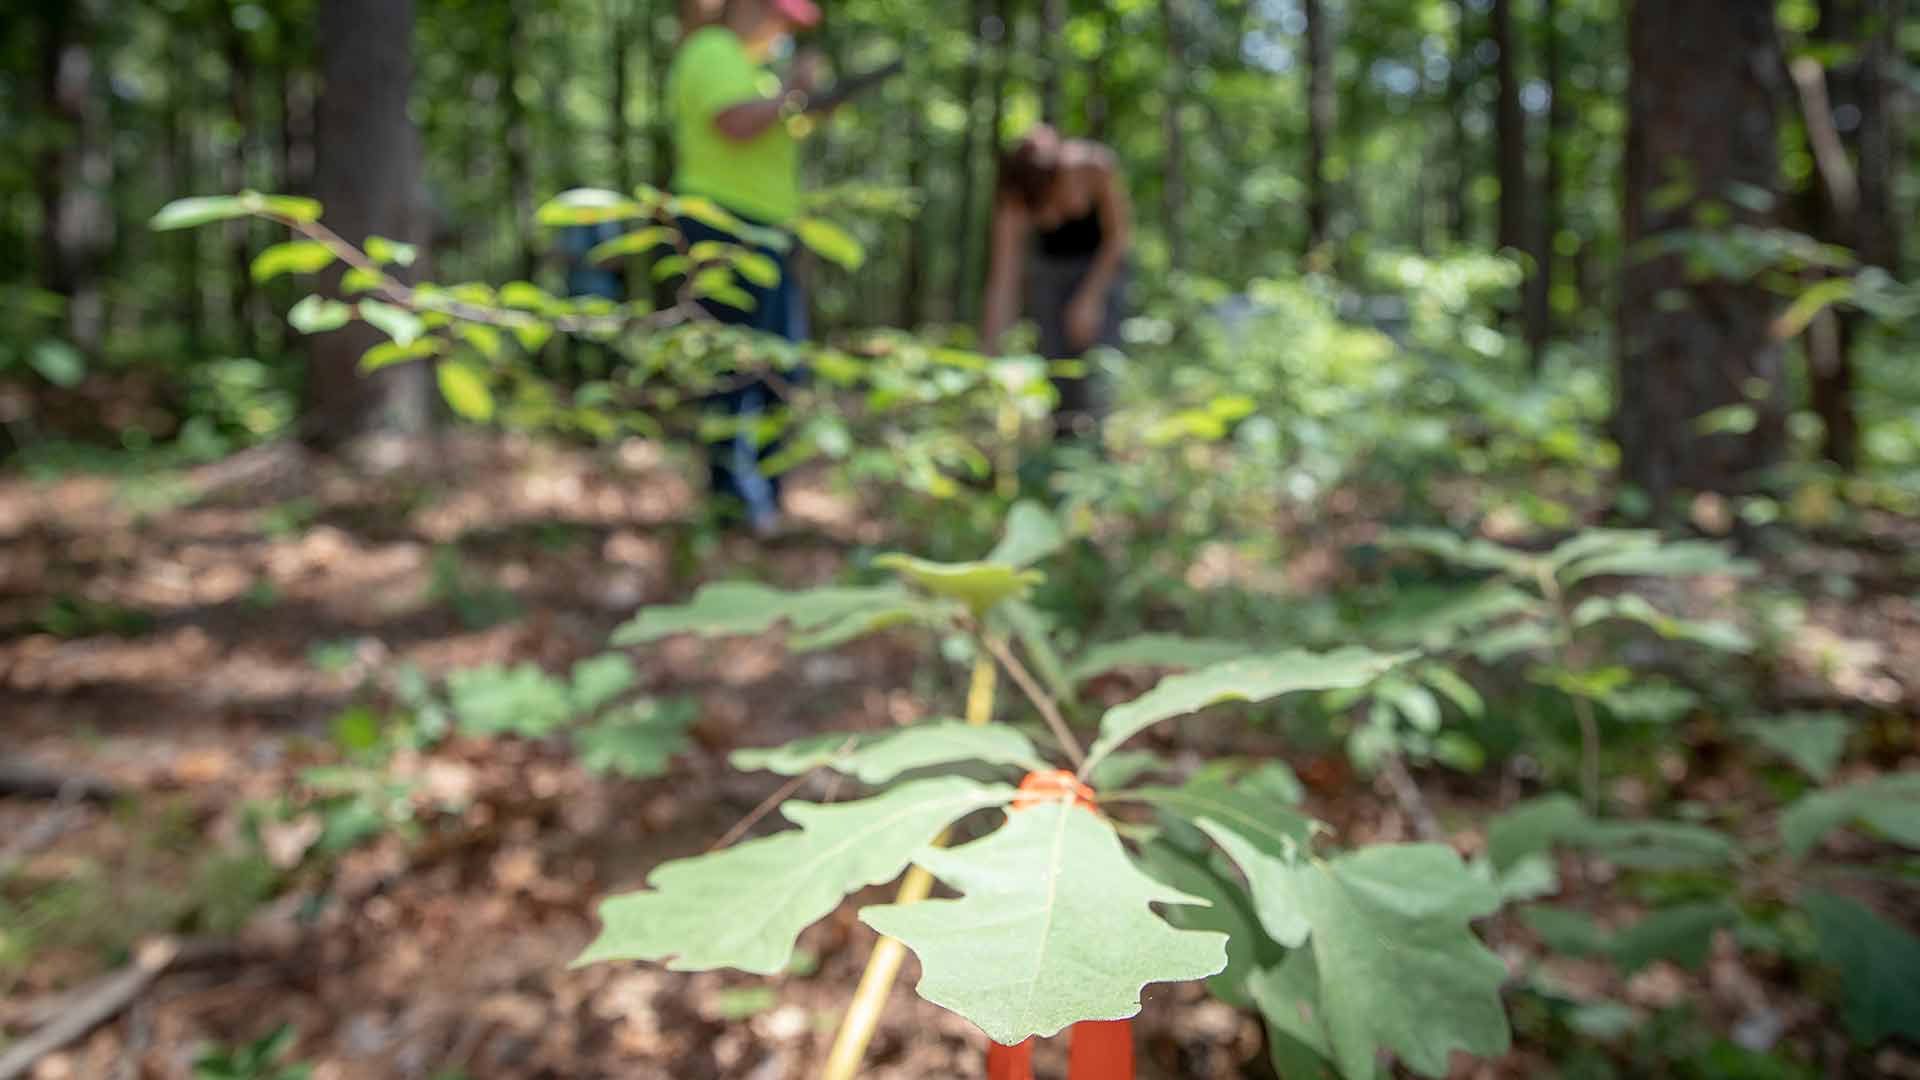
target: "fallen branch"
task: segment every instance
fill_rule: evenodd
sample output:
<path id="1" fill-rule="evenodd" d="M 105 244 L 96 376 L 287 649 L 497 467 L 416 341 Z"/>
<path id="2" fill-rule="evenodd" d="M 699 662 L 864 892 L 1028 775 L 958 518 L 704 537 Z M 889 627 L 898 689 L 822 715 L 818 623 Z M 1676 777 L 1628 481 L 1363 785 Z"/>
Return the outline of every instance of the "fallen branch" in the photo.
<path id="1" fill-rule="evenodd" d="M 1419 787 L 1399 754 L 1387 755 L 1381 766 L 1381 775 L 1393 793 L 1400 808 L 1410 819 L 1420 840 L 1426 843 L 1444 843 L 1445 835 Z"/>
<path id="2" fill-rule="evenodd" d="M 68 998 L 69 1006 L 31 1035 L 8 1047 L 0 1057 L 0 1080 L 18 1080 L 46 1056 L 60 1050 L 108 1022 L 139 1000 L 159 978 L 170 972 L 231 962 L 256 951 L 247 945 L 225 940 L 186 942 L 165 938 L 146 943 L 138 949 L 132 966 L 103 977 Z"/>
<path id="3" fill-rule="evenodd" d="M 101 803 L 109 803 L 119 800 L 121 791 L 106 779 L 86 774 L 60 772 L 21 764 L 0 764 L 0 797 L 8 796 L 47 799 L 70 799 Z"/>
<path id="4" fill-rule="evenodd" d="M 10 878 L 22 863 L 42 850 L 50 846 L 79 821 L 82 811 L 74 797 L 69 797 L 26 829 L 0 852 L 0 882 Z"/>

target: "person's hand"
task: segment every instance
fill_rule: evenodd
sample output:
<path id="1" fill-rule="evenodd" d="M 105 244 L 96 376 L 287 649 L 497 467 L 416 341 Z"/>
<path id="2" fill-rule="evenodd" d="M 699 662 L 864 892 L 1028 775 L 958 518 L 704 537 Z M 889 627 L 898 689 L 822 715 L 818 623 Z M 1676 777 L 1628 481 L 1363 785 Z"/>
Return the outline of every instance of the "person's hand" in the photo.
<path id="1" fill-rule="evenodd" d="M 812 94 L 818 89 L 824 58 L 819 51 L 812 49 L 803 49 L 795 55 L 786 84 L 786 90 Z"/>
<path id="2" fill-rule="evenodd" d="M 1106 306 L 1102 296 L 1083 292 L 1070 302 L 1065 313 L 1065 328 L 1071 345 L 1077 350 L 1083 350 L 1092 346 L 1099 338 L 1106 319 Z"/>

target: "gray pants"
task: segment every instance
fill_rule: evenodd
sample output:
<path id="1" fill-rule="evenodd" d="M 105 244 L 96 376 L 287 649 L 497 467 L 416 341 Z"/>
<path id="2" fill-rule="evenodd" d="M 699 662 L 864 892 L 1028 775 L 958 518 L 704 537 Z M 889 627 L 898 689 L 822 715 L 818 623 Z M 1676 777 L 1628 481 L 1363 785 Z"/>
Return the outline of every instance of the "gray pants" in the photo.
<path id="1" fill-rule="evenodd" d="M 1066 311 L 1092 268 L 1092 256 L 1072 259 L 1036 257 L 1029 262 L 1027 282 L 1028 310 L 1039 327 L 1039 352 L 1048 360 L 1079 360 L 1088 350 L 1073 347 L 1066 325 Z M 1107 407 L 1105 388 L 1097 372 L 1089 371 L 1078 377 L 1054 377 L 1053 382 L 1059 399 L 1054 412 L 1055 439 L 1091 436 Z M 1110 285 L 1106 300 L 1106 318 L 1091 348 L 1109 347 L 1117 349 L 1121 346 L 1120 326 L 1126 315 L 1125 306 L 1131 271 L 1124 263 Z"/>

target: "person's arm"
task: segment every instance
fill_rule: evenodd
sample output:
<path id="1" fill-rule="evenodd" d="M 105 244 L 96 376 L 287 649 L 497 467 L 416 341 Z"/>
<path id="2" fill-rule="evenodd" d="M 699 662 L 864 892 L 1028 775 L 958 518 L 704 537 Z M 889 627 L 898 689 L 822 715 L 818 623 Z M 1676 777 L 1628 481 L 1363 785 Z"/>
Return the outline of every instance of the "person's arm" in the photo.
<path id="1" fill-rule="evenodd" d="M 728 139 L 743 142 L 755 139 L 787 116 L 793 95 L 797 94 L 803 99 L 814 91 L 817 82 L 820 59 L 819 54 L 808 51 L 796 56 L 793 68 L 778 96 L 741 102 L 721 109 L 714 117 L 714 126 Z M 803 112 L 806 107 L 803 100 L 797 107 Z"/>
<path id="2" fill-rule="evenodd" d="M 1007 199 L 996 199 L 993 213 L 990 260 L 987 275 L 980 341 L 981 351 L 988 356 L 998 356 L 1002 336 L 1019 314 L 1019 293 L 1022 265 L 1029 229 L 1026 211 Z"/>
<path id="3" fill-rule="evenodd" d="M 1077 347 L 1085 348 L 1096 341 L 1107 318 L 1107 297 L 1130 252 L 1133 224 L 1130 197 L 1117 161 L 1108 158 L 1101 166 L 1099 211 L 1102 228 L 1102 241 L 1080 289 L 1070 303 L 1067 312 L 1067 329 Z"/>

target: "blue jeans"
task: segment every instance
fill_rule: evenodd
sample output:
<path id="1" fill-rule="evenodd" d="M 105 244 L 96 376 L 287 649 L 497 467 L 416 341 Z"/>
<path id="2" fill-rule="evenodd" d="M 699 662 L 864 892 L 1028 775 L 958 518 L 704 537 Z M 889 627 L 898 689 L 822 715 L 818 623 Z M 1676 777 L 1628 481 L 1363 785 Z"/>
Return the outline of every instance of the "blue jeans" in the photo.
<path id="1" fill-rule="evenodd" d="M 761 464 L 779 450 L 783 440 L 775 438 L 762 443 L 756 437 L 754 421 L 777 403 L 777 392 L 763 380 L 756 380 L 707 397 L 706 408 L 740 421 L 732 437 L 708 444 L 710 491 L 715 497 L 741 502 L 751 523 L 769 522 L 780 512 L 782 483 L 779 475 L 767 476 Z M 781 274 L 774 286 L 759 286 L 735 275 L 735 283 L 756 301 L 750 312 L 711 300 L 699 301 L 706 312 L 721 324 L 744 327 L 792 342 L 804 341 L 809 331 L 805 296 L 792 275 L 788 253 L 748 244 L 775 262 Z M 740 238 L 697 221 L 683 218 L 677 223 L 689 247 L 707 241 L 741 244 Z M 786 376 L 790 382 L 804 381 L 805 370 L 795 370 Z"/>

